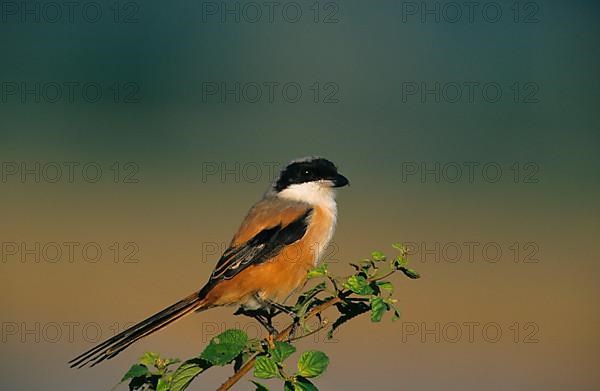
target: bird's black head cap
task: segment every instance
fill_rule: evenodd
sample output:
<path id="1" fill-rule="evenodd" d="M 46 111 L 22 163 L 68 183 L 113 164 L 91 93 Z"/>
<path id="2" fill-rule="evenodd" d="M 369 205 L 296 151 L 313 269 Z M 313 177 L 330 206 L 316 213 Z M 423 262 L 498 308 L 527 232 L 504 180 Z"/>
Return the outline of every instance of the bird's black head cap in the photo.
<path id="1" fill-rule="evenodd" d="M 347 185 L 349 182 L 343 175 L 339 174 L 336 166 L 330 161 L 324 158 L 318 157 L 308 157 L 290 162 L 281 172 L 279 178 L 275 184 L 274 189 L 278 192 L 287 188 L 291 185 L 318 181 L 330 181 L 332 187 L 339 187 Z"/>

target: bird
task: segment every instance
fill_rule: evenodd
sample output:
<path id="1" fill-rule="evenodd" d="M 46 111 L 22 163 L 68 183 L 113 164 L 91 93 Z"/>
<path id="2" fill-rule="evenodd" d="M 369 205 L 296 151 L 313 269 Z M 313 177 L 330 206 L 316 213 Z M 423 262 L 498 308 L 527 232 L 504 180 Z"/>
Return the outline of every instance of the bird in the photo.
<path id="1" fill-rule="evenodd" d="M 311 156 L 290 161 L 280 172 L 259 201 L 252 206 L 203 287 L 179 301 L 103 342 L 69 361 L 70 367 L 94 366 L 117 355 L 137 341 L 166 327 L 189 314 L 223 306 L 240 306 L 236 313 L 254 317 L 272 333 L 276 331 L 271 325 L 271 316 L 283 312 L 295 315 L 282 303 L 306 283 L 308 272 L 318 264 L 335 231 L 337 219 L 336 189 L 350 184 L 349 180 L 339 172 L 335 164 L 326 158 Z"/>

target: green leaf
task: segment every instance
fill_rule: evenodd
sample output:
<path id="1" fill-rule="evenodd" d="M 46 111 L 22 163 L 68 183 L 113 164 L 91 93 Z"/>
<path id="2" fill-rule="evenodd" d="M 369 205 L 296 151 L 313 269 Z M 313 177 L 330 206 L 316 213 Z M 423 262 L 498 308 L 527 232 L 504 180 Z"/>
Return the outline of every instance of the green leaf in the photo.
<path id="1" fill-rule="evenodd" d="M 323 282 L 318 284 L 314 287 L 300 295 L 296 303 L 293 308 L 293 311 L 300 315 L 302 315 L 307 309 L 317 294 L 321 292 L 326 289 L 326 284 L 327 283 Z"/>
<path id="2" fill-rule="evenodd" d="M 385 261 L 386 257 L 387 256 L 383 253 L 379 251 L 375 251 L 371 253 L 371 256 L 374 261 Z"/>
<path id="3" fill-rule="evenodd" d="M 365 277 L 361 275 L 354 275 L 349 277 L 347 281 L 344 285 L 345 288 L 349 289 L 353 292 L 360 295 L 369 295 L 373 293 L 373 290 L 369 283 Z"/>
<path id="4" fill-rule="evenodd" d="M 370 302 L 371 306 L 371 321 L 373 322 L 377 322 L 381 321 L 383 314 L 388 310 L 387 306 L 384 301 L 383 298 L 379 297 L 373 297 Z"/>
<path id="5" fill-rule="evenodd" d="M 408 266 L 408 259 L 404 257 L 400 256 L 399 256 L 395 258 L 393 262 L 393 267 L 397 269 Z"/>
<path id="6" fill-rule="evenodd" d="M 284 391 L 295 391 L 295 388 L 294 384 L 290 381 L 286 381 L 284 384 Z"/>
<path id="7" fill-rule="evenodd" d="M 137 364 L 135 364 L 131 366 L 131 367 L 123 377 L 120 382 L 133 378 L 145 376 L 149 374 L 150 373 L 148 369 L 145 365 Z"/>
<path id="8" fill-rule="evenodd" d="M 280 364 L 291 355 L 296 351 L 296 348 L 290 344 L 285 342 L 276 341 L 274 342 L 275 348 L 270 350 L 270 354 L 273 359 L 276 363 Z"/>
<path id="9" fill-rule="evenodd" d="M 166 380 L 162 378 L 160 379 L 159 379 L 156 387 L 156 391 L 168 391 L 169 389 L 169 382 Z"/>
<path id="10" fill-rule="evenodd" d="M 143 365 L 147 367 L 155 366 L 156 361 L 161 357 L 158 353 L 150 352 L 145 352 L 142 357 L 139 358 L 138 362 Z"/>
<path id="11" fill-rule="evenodd" d="M 298 377 L 295 383 L 294 382 L 295 390 L 296 391 L 318 391 L 317 387 L 311 382 L 307 379 L 303 377 Z"/>
<path id="12" fill-rule="evenodd" d="M 214 365 L 222 366 L 230 362 L 242 352 L 248 340 L 248 336 L 244 331 L 237 329 L 229 329 L 220 334 L 212 339 L 208 346 L 204 350 L 201 354 L 200 357 L 208 361 Z"/>
<path id="13" fill-rule="evenodd" d="M 251 381 L 256 387 L 255 391 L 269 391 L 269 389 L 267 387 L 260 383 L 252 380 Z"/>
<path id="14" fill-rule="evenodd" d="M 403 267 L 403 266 L 398 269 L 401 271 L 408 277 L 412 279 L 416 279 L 420 278 L 420 274 L 414 270 L 409 268 Z"/>
<path id="15" fill-rule="evenodd" d="M 397 250 L 402 252 L 406 251 L 406 250 L 405 246 L 401 243 L 397 242 L 399 243 L 396 243 L 392 244 L 392 247 Z"/>
<path id="16" fill-rule="evenodd" d="M 324 262 L 323 264 L 309 271 L 308 274 L 307 278 L 309 279 L 324 276 L 327 274 L 327 269 L 328 265 Z"/>
<path id="17" fill-rule="evenodd" d="M 187 361 L 180 365 L 176 370 L 172 376 L 171 380 L 171 384 L 170 391 L 181 391 L 186 389 L 192 380 L 206 369 L 212 367 L 211 363 L 203 359 L 199 358 L 195 358 Z"/>
<path id="18" fill-rule="evenodd" d="M 376 283 L 379 288 L 384 290 L 393 291 L 393 284 L 389 281 L 377 281 Z"/>
<path id="19" fill-rule="evenodd" d="M 254 367 L 254 376 L 259 378 L 268 379 L 275 377 L 279 377 L 279 370 L 276 363 L 270 358 L 266 356 L 260 356 L 255 360 Z"/>
<path id="20" fill-rule="evenodd" d="M 298 362 L 298 375 L 308 378 L 318 376 L 323 373 L 326 369 L 329 363 L 329 359 L 326 354 L 320 351 L 305 351 L 301 356 Z"/>

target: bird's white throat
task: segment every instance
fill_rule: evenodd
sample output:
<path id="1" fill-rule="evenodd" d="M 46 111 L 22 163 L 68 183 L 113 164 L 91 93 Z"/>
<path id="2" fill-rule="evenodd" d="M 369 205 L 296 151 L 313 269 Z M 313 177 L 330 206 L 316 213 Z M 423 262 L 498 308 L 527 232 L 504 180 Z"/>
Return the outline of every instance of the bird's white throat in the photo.
<path id="1" fill-rule="evenodd" d="M 301 202 L 307 203 L 311 205 L 320 207 L 336 215 L 337 211 L 335 199 L 335 190 L 331 187 L 331 183 L 328 181 L 315 181 L 313 182 L 309 182 L 297 184 L 293 184 L 282 190 L 277 195 L 278 197 Z"/>
<path id="2" fill-rule="evenodd" d="M 337 207 L 335 199 L 335 191 L 331 186 L 331 182 L 327 181 L 315 181 L 298 184 L 294 184 L 279 192 L 276 196 L 291 200 L 307 203 L 320 210 L 319 222 L 311 229 L 318 229 L 317 240 L 311 244 L 311 249 L 315 251 L 313 264 L 316 266 L 322 257 L 334 233 L 337 222 Z"/>

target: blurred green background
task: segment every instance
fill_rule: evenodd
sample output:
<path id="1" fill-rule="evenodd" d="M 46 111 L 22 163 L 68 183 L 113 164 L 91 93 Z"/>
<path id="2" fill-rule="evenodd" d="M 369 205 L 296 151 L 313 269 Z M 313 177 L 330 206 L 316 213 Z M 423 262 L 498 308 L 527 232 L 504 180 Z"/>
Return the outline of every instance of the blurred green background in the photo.
<path id="1" fill-rule="evenodd" d="M 327 256 L 336 272 L 345 273 L 345 264 L 398 241 L 414 243 L 413 265 L 424 277 L 417 281 L 397 281 L 401 321 L 373 324 L 362 318 L 343 327 L 332 342 L 324 334 L 300 344 L 300 349 L 318 348 L 327 352 L 333 362 L 318 383 L 323 390 L 386 389 L 593 390 L 600 380 L 596 365 L 600 358 L 599 259 L 594 249 L 600 230 L 598 198 L 600 158 L 598 4 L 592 1 L 496 2 L 402 2 L 398 1 L 294 2 L 215 2 L 28 2 L 0 2 L 0 106 L 1 206 L 0 320 L 2 324 L 0 370 L 4 388 L 12 390 L 110 389 L 140 353 L 153 349 L 167 356 L 192 357 L 216 333 L 234 325 L 256 334 L 256 325 L 223 308 L 191 317 L 139 343 L 115 359 L 91 370 L 68 370 L 66 361 L 98 342 L 201 286 L 250 205 L 261 197 L 277 170 L 293 158 L 318 154 L 333 160 L 353 185 L 339 192 L 339 226 Z M 227 368 L 208 371 L 191 389 L 213 389 L 231 373 Z M 245 380 L 236 389 L 251 389 Z"/>

